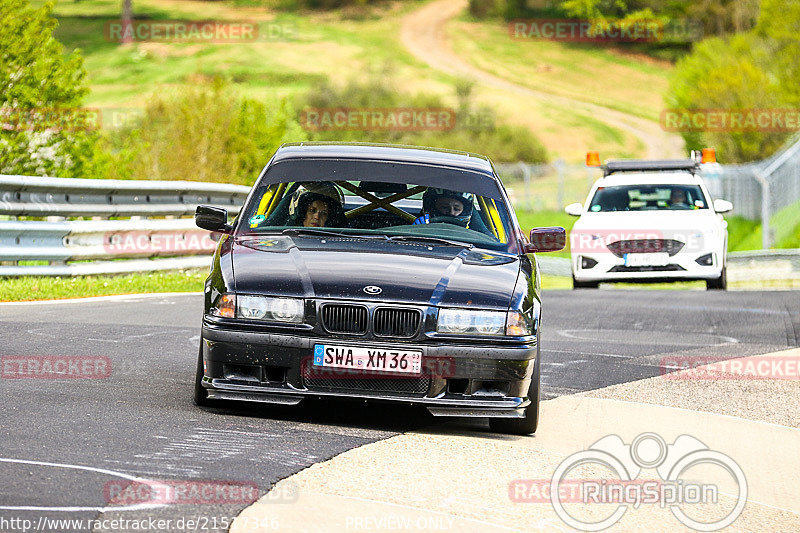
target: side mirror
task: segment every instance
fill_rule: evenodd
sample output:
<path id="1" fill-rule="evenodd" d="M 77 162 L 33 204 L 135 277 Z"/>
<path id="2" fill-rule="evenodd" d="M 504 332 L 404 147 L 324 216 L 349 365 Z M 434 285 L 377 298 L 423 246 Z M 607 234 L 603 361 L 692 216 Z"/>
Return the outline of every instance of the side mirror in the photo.
<path id="1" fill-rule="evenodd" d="M 549 252 L 563 250 L 566 244 L 566 230 L 562 227 L 545 227 L 541 228 L 535 228 L 530 231 L 530 242 L 524 245 L 524 253 Z"/>
<path id="2" fill-rule="evenodd" d="M 580 216 L 583 210 L 583 205 L 580 203 L 574 203 L 567 205 L 564 209 L 565 213 L 572 216 Z"/>
<path id="3" fill-rule="evenodd" d="M 195 222 L 198 227 L 211 231 L 223 233 L 230 233 L 233 228 L 227 224 L 227 210 L 211 206 L 201 205 L 196 207 L 195 218 Z"/>
<path id="4" fill-rule="evenodd" d="M 733 208 L 733 204 L 726 200 L 718 199 L 713 201 L 713 205 L 715 212 L 720 214 L 730 212 Z"/>

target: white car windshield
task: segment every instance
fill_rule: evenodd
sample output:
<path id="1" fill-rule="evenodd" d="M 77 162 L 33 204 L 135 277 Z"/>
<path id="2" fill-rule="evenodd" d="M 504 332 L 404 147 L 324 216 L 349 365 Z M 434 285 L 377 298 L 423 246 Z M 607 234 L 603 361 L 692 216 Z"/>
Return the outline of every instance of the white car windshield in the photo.
<path id="1" fill-rule="evenodd" d="M 679 185 L 665 184 L 663 185 L 635 185 L 600 187 L 596 190 L 589 207 L 589 212 L 634 211 L 659 210 L 689 210 L 708 209 L 708 202 L 699 185 Z"/>

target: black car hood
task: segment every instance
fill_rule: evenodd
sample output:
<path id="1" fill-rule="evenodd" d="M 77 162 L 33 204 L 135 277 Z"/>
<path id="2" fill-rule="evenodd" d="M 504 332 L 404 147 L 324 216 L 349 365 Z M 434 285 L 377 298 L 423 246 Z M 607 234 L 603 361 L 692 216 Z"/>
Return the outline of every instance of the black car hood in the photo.
<path id="1" fill-rule="evenodd" d="M 409 242 L 390 243 L 385 241 L 341 237 L 327 238 L 312 236 L 267 236 L 260 238 L 237 238 L 231 248 L 236 293 L 382 301 L 435 305 L 480 307 L 507 310 L 519 271 L 519 259 L 511 254 L 472 249 L 456 246 Z M 373 285 L 381 289 L 380 294 L 370 294 L 363 289 Z"/>

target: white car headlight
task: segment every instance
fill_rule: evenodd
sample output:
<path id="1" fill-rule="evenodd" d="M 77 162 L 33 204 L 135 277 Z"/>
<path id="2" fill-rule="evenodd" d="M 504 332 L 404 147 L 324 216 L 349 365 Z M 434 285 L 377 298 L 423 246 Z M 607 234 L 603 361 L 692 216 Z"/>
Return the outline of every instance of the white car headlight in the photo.
<path id="1" fill-rule="evenodd" d="M 506 313 L 501 311 L 476 311 L 461 309 L 440 309 L 437 325 L 437 332 L 442 333 L 477 335 L 505 335 Z"/>
<path id="2" fill-rule="evenodd" d="M 294 323 L 302 323 L 304 318 L 304 303 L 303 299 L 254 296 L 247 296 L 237 295 L 236 300 L 236 317 L 248 319 L 274 321 Z"/>

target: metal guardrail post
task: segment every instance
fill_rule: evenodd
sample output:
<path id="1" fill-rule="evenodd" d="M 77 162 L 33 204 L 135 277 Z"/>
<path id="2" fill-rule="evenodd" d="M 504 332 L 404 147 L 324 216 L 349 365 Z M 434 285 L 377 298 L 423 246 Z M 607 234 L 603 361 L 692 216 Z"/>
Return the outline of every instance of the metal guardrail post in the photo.
<path id="1" fill-rule="evenodd" d="M 526 209 L 532 210 L 533 206 L 533 192 L 531 188 L 531 174 L 529 165 L 521 161 L 518 164 L 522 171 L 526 201 L 525 200 Z"/>
<path id="2" fill-rule="evenodd" d="M 554 162 L 554 166 L 557 172 L 558 179 L 557 200 L 558 208 L 559 210 L 564 208 L 564 188 L 565 170 L 564 168 L 565 164 L 562 159 L 558 159 Z"/>
<path id="3" fill-rule="evenodd" d="M 770 248 L 771 244 L 771 233 L 770 220 L 771 216 L 770 203 L 770 186 L 769 182 L 762 174 L 760 170 L 756 169 L 754 175 L 761 188 L 761 211 L 762 233 L 762 249 L 766 250 Z"/>

